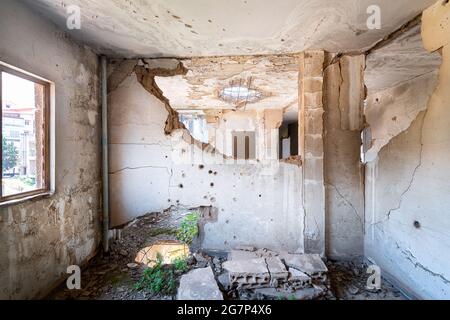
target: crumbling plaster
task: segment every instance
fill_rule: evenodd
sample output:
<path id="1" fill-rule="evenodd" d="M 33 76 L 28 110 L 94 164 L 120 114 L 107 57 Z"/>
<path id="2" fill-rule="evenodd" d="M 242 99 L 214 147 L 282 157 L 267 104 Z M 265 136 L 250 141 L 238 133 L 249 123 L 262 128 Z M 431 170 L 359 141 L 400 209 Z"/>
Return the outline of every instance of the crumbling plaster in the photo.
<path id="1" fill-rule="evenodd" d="M 0 17 L 0 28 L 2 32 L 0 39 L 0 60 L 7 63 L 55 82 L 56 152 L 56 191 L 54 195 L 45 198 L 27 201 L 21 204 L 0 208 L 0 299 L 25 299 L 41 297 L 53 286 L 66 275 L 67 266 L 75 264 L 80 265 L 96 252 L 101 238 L 100 217 L 100 143 L 98 59 L 90 49 L 74 43 L 69 36 L 16 0 L 3 0 L 1 4 Z"/>
<path id="2" fill-rule="evenodd" d="M 174 110 L 201 110 L 207 114 L 216 110 L 251 110 L 282 109 L 290 119 L 296 121 L 298 110 L 298 71 L 299 55 L 285 55 L 279 56 L 274 55 L 270 56 L 243 56 L 183 59 L 181 63 L 187 70 L 185 74 L 169 77 L 156 77 L 155 81 Z M 220 91 L 228 86 L 245 86 L 256 90 L 263 96 L 258 101 L 243 103 L 231 103 L 220 99 Z"/>
<path id="3" fill-rule="evenodd" d="M 414 23 L 411 27 L 398 31 L 396 36 L 382 46 L 370 51 L 366 58 L 366 67 L 364 73 L 367 90 L 367 96 L 364 113 L 367 126 L 364 133 L 366 142 L 364 148 L 364 162 L 369 162 L 375 159 L 380 149 L 384 146 L 394 137 L 409 127 L 420 111 L 425 110 L 428 101 L 436 85 L 438 75 L 437 71 L 442 61 L 441 56 L 436 52 L 429 53 L 424 47 L 421 35 L 421 19 L 417 18 L 410 23 Z"/>
<path id="4" fill-rule="evenodd" d="M 132 1 L 114 0 L 78 0 L 64 1 L 42 0 L 23 0 L 29 5 L 42 11 L 62 27 L 66 27 L 67 9 L 68 5 L 78 5 L 81 10 L 82 30 L 73 30 L 73 35 L 94 47 L 101 53 L 116 57 L 178 57 L 261 54 L 275 54 L 293 52 L 300 52 L 310 49 L 322 49 L 332 52 L 344 52 L 364 50 L 389 34 L 418 14 L 435 0 L 344 0 L 340 1 L 318 0 L 285 0 L 276 2 L 268 0 L 222 1 L 195 0 L 187 2 L 183 0 Z M 382 23 L 380 29 L 369 30 L 366 22 L 369 17 L 367 10 L 370 5 L 378 5 L 381 10 Z"/>
<path id="5" fill-rule="evenodd" d="M 382 147 L 388 144 L 391 139 L 395 137 L 410 127 L 411 123 L 415 120 L 419 113 L 427 108 L 427 104 L 438 82 L 438 72 L 434 71 L 415 78 L 409 81 L 404 82 L 394 87 L 377 92 L 368 96 L 366 100 L 366 106 L 364 111 L 366 122 L 370 131 L 370 143 L 364 154 L 364 161 L 369 162 L 374 161 Z"/>
<path id="6" fill-rule="evenodd" d="M 423 15 L 422 36 L 425 48 L 431 51 L 440 49 L 442 56 L 442 64 L 440 68 L 438 84 L 427 104 L 426 110 L 419 113 L 408 129 L 397 136 L 381 149 L 377 159 L 366 166 L 366 223 L 365 252 L 367 257 L 380 266 L 385 274 L 390 276 L 405 288 L 418 297 L 436 299 L 448 299 L 450 295 L 449 236 L 450 220 L 447 214 L 450 204 L 449 191 L 450 170 L 448 164 L 448 159 L 450 152 L 450 137 L 448 126 L 450 119 L 450 30 L 446 19 L 450 13 L 450 4 L 438 0 L 435 5 L 426 10 Z"/>
<path id="7" fill-rule="evenodd" d="M 398 86 L 402 83 L 435 71 L 439 68 L 441 61 L 440 55 L 436 52 L 430 54 L 423 46 L 421 35 L 421 24 L 419 20 L 418 23 L 413 27 L 400 34 L 382 47 L 372 51 L 366 56 L 366 67 L 364 73 L 365 77 L 365 81 L 369 95 L 391 88 Z"/>
<path id="8" fill-rule="evenodd" d="M 131 73 L 114 91 L 109 93 L 110 155 L 110 174 L 111 212 L 112 226 L 117 226 L 148 212 L 161 211 L 171 206 L 193 208 L 201 206 L 212 206 L 218 209 L 217 221 L 205 221 L 202 247 L 212 249 L 229 249 L 238 245 L 255 245 L 279 250 L 283 249 L 295 252 L 303 252 L 303 225 L 301 197 L 301 171 L 298 166 L 274 161 L 249 164 L 235 164 L 233 159 L 226 161 L 221 153 L 213 153 L 183 139 L 184 129 L 177 129 L 168 135 L 164 134 L 164 126 L 168 114 L 163 102 L 143 87 L 135 73 Z"/>

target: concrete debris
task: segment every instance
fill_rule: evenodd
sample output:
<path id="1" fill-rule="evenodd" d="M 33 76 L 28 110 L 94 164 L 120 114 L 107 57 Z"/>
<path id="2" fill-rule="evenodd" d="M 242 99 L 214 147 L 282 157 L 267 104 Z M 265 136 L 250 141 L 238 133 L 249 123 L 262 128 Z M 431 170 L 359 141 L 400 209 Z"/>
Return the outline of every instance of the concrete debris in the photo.
<path id="1" fill-rule="evenodd" d="M 382 281 L 382 288 L 376 291 L 368 290 L 366 286 L 368 275 L 366 271 L 368 266 L 362 261 L 346 262 L 333 262 L 329 260 L 325 267 L 318 260 L 319 256 L 304 255 L 303 260 L 314 261 L 313 266 L 318 270 L 327 274 L 327 280 L 313 279 L 305 272 L 298 270 L 299 266 L 292 257 L 298 258 L 298 254 L 279 253 L 268 250 L 247 248 L 247 250 L 237 250 L 230 252 L 198 251 L 188 257 L 187 261 L 190 271 L 187 275 L 177 270 L 174 274 L 176 282 L 181 284 L 178 294 L 180 298 L 193 299 L 211 298 L 248 300 L 265 299 L 322 299 L 333 300 L 337 299 L 362 300 L 404 300 L 404 296 L 386 281 Z M 81 290 L 69 290 L 64 284 L 47 298 L 51 299 L 147 300 L 151 299 L 164 300 L 172 300 L 177 297 L 170 294 L 156 294 L 145 290 L 136 290 L 135 286 L 140 280 L 146 266 L 131 261 L 142 248 L 176 240 L 173 233 L 180 221 L 180 213 L 169 212 L 150 214 L 140 218 L 123 228 L 121 237 L 111 241 L 110 254 L 100 255 L 93 259 L 89 267 L 82 271 L 83 286 Z M 228 268 L 237 266 L 235 270 L 247 275 L 249 278 L 239 278 L 237 283 L 232 283 Z M 266 281 L 255 281 L 254 276 L 251 272 L 267 276 Z M 255 260 L 259 263 L 246 263 L 238 260 Z M 128 252 L 126 256 L 120 253 Z M 302 267 L 306 270 L 305 263 Z M 290 267 L 286 262 L 290 262 Z"/>
<path id="2" fill-rule="evenodd" d="M 290 268 L 289 273 L 289 275 L 287 283 L 292 287 L 295 289 L 300 289 L 304 288 L 309 287 L 312 285 L 312 281 L 311 277 L 300 271 L 293 268 Z"/>
<path id="3" fill-rule="evenodd" d="M 273 298 L 290 296 L 295 299 L 307 299 L 310 297 L 317 297 L 322 292 L 328 291 L 321 288 L 322 287 L 314 288 L 313 278 L 316 284 L 325 285 L 327 268 L 321 259 L 319 255 L 279 253 L 266 249 L 259 249 L 257 250 L 232 250 L 228 256 L 229 260 L 223 264 L 223 268 L 226 270 L 229 277 L 229 286 L 230 290 L 236 289 L 240 298 L 244 297 L 259 298 L 269 297 Z M 220 275 L 220 282 L 224 281 L 225 276 Z"/>
<path id="4" fill-rule="evenodd" d="M 221 286 L 224 291 L 227 291 L 231 289 L 230 277 L 228 272 L 223 272 L 225 273 L 220 274 L 217 278 L 219 285 L 220 286 Z"/>
<path id="5" fill-rule="evenodd" d="M 255 258 L 257 259 L 235 260 L 227 261 L 223 264 L 223 268 L 229 272 L 230 282 L 232 287 L 243 289 L 249 289 L 265 287 L 269 286 L 270 280 L 270 276 L 269 272 L 267 268 L 265 259 L 261 258 Z"/>
<path id="6" fill-rule="evenodd" d="M 314 279 L 322 281 L 326 281 L 326 274 L 328 271 L 327 267 L 318 254 L 291 254 L 283 254 L 282 258 L 288 267 L 297 269 L 305 273 Z"/>
<path id="7" fill-rule="evenodd" d="M 283 281 L 287 281 L 289 276 L 289 273 L 286 267 L 280 259 L 276 257 L 269 257 L 271 258 L 266 258 L 266 262 L 269 272 L 271 279 L 271 281 L 276 281 L 278 282 Z"/>
<path id="8" fill-rule="evenodd" d="M 211 268 L 209 267 L 205 268 L 195 269 L 186 274 L 181 277 L 177 295 L 177 300 L 223 300 L 223 296 L 218 286 Z"/>

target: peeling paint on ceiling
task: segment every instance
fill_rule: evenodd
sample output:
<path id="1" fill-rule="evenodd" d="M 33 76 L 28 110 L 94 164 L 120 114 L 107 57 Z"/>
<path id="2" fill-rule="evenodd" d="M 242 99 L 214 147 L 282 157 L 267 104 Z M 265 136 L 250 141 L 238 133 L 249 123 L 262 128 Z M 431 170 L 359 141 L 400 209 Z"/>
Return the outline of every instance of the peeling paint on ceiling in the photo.
<path id="1" fill-rule="evenodd" d="M 284 55 L 282 56 L 250 56 L 230 57 L 196 58 L 182 60 L 183 66 L 188 70 L 186 74 L 169 77 L 156 77 L 155 81 L 169 102 L 172 108 L 176 110 L 201 110 L 205 111 L 230 110 L 254 110 L 281 109 L 293 120 L 297 119 L 298 103 L 299 55 Z M 222 89 L 232 86 L 237 83 L 241 83 L 261 93 L 262 97 L 255 101 L 249 101 L 244 104 L 238 104 L 220 99 L 220 93 Z"/>
<path id="2" fill-rule="evenodd" d="M 218 0 L 154 0 L 150 1 L 136 0 L 60 0 L 21 0 L 26 3 L 54 21 L 76 38 L 92 47 L 101 53 L 114 57 L 180 57 L 273 54 L 300 52 L 309 49 L 322 49 L 332 52 L 360 51 L 370 47 L 435 2 L 435 0 L 281 0 L 236 0 L 232 1 Z M 78 5 L 81 10 L 81 30 L 66 30 L 67 9 L 69 5 Z M 366 12 L 369 5 L 378 5 L 381 10 L 381 29 L 369 30 L 366 22 L 370 15 Z"/>

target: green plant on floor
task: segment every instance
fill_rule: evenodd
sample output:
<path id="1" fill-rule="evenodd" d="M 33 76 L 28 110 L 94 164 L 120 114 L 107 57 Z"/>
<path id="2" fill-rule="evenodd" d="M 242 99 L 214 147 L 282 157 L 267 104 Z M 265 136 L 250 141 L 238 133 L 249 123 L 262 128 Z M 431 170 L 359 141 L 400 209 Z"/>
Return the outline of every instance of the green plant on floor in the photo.
<path id="1" fill-rule="evenodd" d="M 158 254 L 156 263 L 153 267 L 145 269 L 140 279 L 136 284 L 135 288 L 139 290 L 143 289 L 147 289 L 151 292 L 155 294 L 165 294 L 170 295 L 174 293 L 176 288 L 176 284 L 173 267 L 163 265 L 163 260 L 160 254 L 159 256 Z"/>
<path id="2" fill-rule="evenodd" d="M 198 226 L 199 214 L 196 212 L 191 212 L 185 216 L 176 232 L 176 236 L 178 240 L 188 245 L 190 245 L 198 234 Z"/>
<path id="3" fill-rule="evenodd" d="M 185 257 L 176 257 L 172 262 L 173 266 L 176 272 L 177 271 L 184 272 L 188 271 L 189 267 L 188 265 L 187 258 Z"/>

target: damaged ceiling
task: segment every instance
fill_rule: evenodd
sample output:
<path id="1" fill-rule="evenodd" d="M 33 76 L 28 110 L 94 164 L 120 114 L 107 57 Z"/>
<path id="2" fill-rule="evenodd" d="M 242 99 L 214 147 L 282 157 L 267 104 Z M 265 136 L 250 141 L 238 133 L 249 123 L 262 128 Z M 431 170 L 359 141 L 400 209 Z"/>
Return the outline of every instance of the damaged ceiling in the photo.
<path id="1" fill-rule="evenodd" d="M 273 54 L 300 52 L 309 49 L 322 49 L 332 52 L 342 52 L 359 51 L 367 49 L 413 18 L 429 5 L 433 4 L 436 0 L 343 0 L 339 1 L 321 0 L 285 0 L 281 1 L 261 0 L 224 1 L 194 0 L 155 0 L 151 1 L 133 0 L 69 0 L 22 0 L 53 20 L 57 24 L 66 29 L 67 9 L 68 5 L 78 5 L 81 10 L 81 30 L 70 30 L 71 35 L 89 45 L 101 53 L 114 57 L 177 57 Z M 371 5 L 378 5 L 381 9 L 381 29 L 369 30 L 366 24 L 369 15 L 366 9 Z"/>
<path id="2" fill-rule="evenodd" d="M 172 108 L 176 110 L 201 110 L 205 112 L 225 110 L 249 110 L 282 109 L 285 113 L 285 120 L 294 121 L 298 118 L 298 84 L 299 64 L 297 55 L 285 55 L 281 56 L 271 56 L 257 57 L 247 56 L 233 57 L 195 58 L 182 60 L 183 65 L 188 71 L 184 74 L 168 77 L 156 77 L 155 81 L 169 102 Z M 261 96 L 254 101 L 243 99 L 243 103 L 236 103 L 221 98 L 221 90 L 238 87 L 246 88 L 257 92 Z M 148 60 L 150 64 L 153 60 Z"/>
<path id="3" fill-rule="evenodd" d="M 423 46 L 421 35 L 421 25 L 419 24 L 401 34 L 391 42 L 367 55 L 366 59 L 365 80 L 369 93 L 374 93 L 384 89 L 391 88 L 403 82 L 413 79 L 417 77 L 437 70 L 441 64 L 442 60 L 438 52 L 430 54 Z"/>

